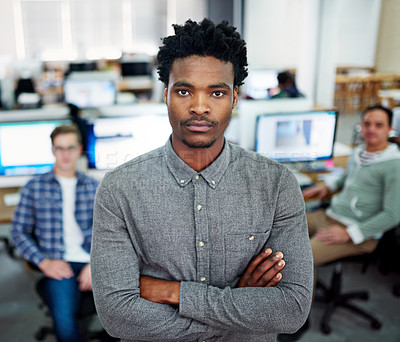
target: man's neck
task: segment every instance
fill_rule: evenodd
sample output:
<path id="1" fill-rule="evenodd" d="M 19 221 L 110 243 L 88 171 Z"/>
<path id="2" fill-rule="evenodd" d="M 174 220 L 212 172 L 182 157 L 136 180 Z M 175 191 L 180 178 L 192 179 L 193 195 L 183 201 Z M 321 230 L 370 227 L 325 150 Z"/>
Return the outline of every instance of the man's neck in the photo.
<path id="1" fill-rule="evenodd" d="M 172 142 L 172 146 L 177 155 L 189 166 L 196 171 L 199 172 L 205 169 L 215 161 L 220 154 L 223 148 L 224 144 L 224 140 L 220 141 L 216 141 L 212 147 L 208 148 L 191 148 L 187 146 L 181 142 L 176 142 L 173 138 Z"/>
<path id="2" fill-rule="evenodd" d="M 66 178 L 75 178 L 76 176 L 76 169 L 67 170 L 63 170 L 55 166 L 53 170 L 55 175 L 58 176 Z"/>
<path id="3" fill-rule="evenodd" d="M 366 149 L 366 151 L 371 153 L 375 152 L 379 152 L 384 150 L 388 147 L 388 143 L 380 145 L 366 145 L 365 151 Z"/>

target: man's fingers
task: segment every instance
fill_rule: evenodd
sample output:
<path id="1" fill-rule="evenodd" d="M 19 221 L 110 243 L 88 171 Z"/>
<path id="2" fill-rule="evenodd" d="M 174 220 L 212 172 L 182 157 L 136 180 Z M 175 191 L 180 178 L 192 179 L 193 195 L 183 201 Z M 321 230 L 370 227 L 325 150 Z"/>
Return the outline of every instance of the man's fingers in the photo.
<path id="1" fill-rule="evenodd" d="M 248 280 L 252 275 L 255 270 L 265 259 L 269 258 L 272 253 L 272 249 L 271 248 L 267 248 L 257 255 L 249 264 L 239 280 L 238 287 L 248 286 L 247 284 Z"/>
<path id="2" fill-rule="evenodd" d="M 281 280 L 282 279 L 282 275 L 281 273 L 277 273 L 273 278 L 272 280 L 267 283 L 264 287 L 273 287 L 277 285 Z"/>
<path id="3" fill-rule="evenodd" d="M 250 263 L 245 272 L 245 274 L 252 274 L 259 265 L 268 258 L 269 258 L 272 253 L 272 249 L 268 248 L 262 252 L 255 257 Z"/>
<path id="4" fill-rule="evenodd" d="M 255 269 L 251 276 L 251 282 L 255 284 L 255 285 L 263 278 L 263 282 L 269 277 L 268 282 L 277 272 L 275 268 L 274 270 L 274 265 L 283 258 L 283 256 L 282 252 L 277 252 L 271 257 L 259 264 Z M 280 266 L 278 270 L 281 270 Z M 282 269 L 283 267 L 285 265 L 282 265 Z"/>
<path id="5" fill-rule="evenodd" d="M 256 284 L 257 287 L 274 286 L 281 280 L 282 276 L 283 275 L 279 272 L 284 268 L 285 264 L 285 260 L 278 260 L 280 261 L 276 262 L 274 266 L 267 269 L 264 273 L 259 279 Z"/>

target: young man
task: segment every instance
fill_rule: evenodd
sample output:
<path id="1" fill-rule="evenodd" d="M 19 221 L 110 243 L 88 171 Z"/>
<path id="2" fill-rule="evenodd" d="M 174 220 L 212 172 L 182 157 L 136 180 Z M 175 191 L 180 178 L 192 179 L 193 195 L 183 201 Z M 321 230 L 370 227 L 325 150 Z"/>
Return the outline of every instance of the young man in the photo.
<path id="1" fill-rule="evenodd" d="M 90 291 L 92 287 L 90 268 L 90 251 L 92 231 L 93 207 L 94 199 L 98 181 L 76 171 L 75 165 L 80 155 L 82 150 L 79 132 L 75 126 L 59 126 L 51 134 L 53 155 L 56 157 L 53 171 L 34 178 L 27 183 L 21 192 L 21 199 L 13 221 L 12 234 L 13 240 L 25 259 L 38 267 L 47 276 L 45 289 L 56 332 L 58 341 L 81 341 L 75 317 L 80 301 L 80 291 Z"/>
<path id="2" fill-rule="evenodd" d="M 307 214 L 308 222 L 315 267 L 344 257 L 363 254 L 372 252 L 377 246 L 377 240 L 386 231 L 400 222 L 400 212 L 399 208 L 400 200 L 400 153 L 397 145 L 388 143 L 388 136 L 391 129 L 392 111 L 379 105 L 368 107 L 362 114 L 361 121 L 361 131 L 364 143 L 355 149 L 349 160 L 345 174 L 329 187 L 325 185 L 314 186 L 304 190 L 303 194 L 305 199 L 316 196 L 322 199 L 330 192 L 340 191 L 332 199 L 330 207 L 326 210 L 318 210 Z M 279 338 L 283 341 L 295 341 L 306 331 L 306 327 L 290 338 Z"/>
<path id="3" fill-rule="evenodd" d="M 312 260 L 303 201 L 298 185 L 289 170 L 266 158 L 226 142 L 224 133 L 237 102 L 238 88 L 248 74 L 245 43 L 237 32 L 225 22 L 215 25 L 205 18 L 201 24 L 188 20 L 184 26 L 175 25 L 175 35 L 165 38 L 158 54 L 160 80 L 165 84 L 164 97 L 173 133 L 165 146 L 135 159 L 108 173 L 103 180 L 96 195 L 92 257 L 93 290 L 100 319 L 108 332 L 124 341 L 275 341 L 278 332 L 293 332 L 303 324 L 309 312 L 312 290 Z M 270 257 L 271 250 L 278 251 Z M 285 263 L 281 260 L 283 252 Z"/>

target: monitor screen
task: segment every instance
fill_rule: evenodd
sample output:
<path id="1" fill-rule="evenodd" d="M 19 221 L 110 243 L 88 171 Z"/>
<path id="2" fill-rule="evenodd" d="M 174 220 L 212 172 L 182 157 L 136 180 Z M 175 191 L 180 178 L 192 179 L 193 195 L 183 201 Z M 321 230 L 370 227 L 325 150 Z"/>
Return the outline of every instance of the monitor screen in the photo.
<path id="1" fill-rule="evenodd" d="M 55 120 L 51 121 L 14 122 L 0 123 L 0 175 L 11 176 L 41 174 L 49 171 L 52 169 L 55 159 L 52 153 L 52 147 L 50 135 L 55 127 L 65 124 L 71 124 L 71 120 Z"/>
<path id="2" fill-rule="evenodd" d="M 159 147 L 165 144 L 172 131 L 167 115 L 134 115 L 136 116 L 122 117 L 96 118 L 89 120 L 88 125 L 87 152 L 89 168 L 106 170 L 111 169 L 128 161 L 135 157 Z"/>
<path id="3" fill-rule="evenodd" d="M 123 77 L 132 76 L 141 76 L 150 75 L 151 73 L 150 66 L 149 62 L 129 61 L 125 61 L 127 62 L 121 62 L 121 74 Z"/>
<path id="4" fill-rule="evenodd" d="M 328 159 L 332 157 L 335 138 L 337 119 L 337 111 L 309 111 L 311 112 L 265 114 L 257 117 L 255 151 L 279 162 L 292 162 L 313 161 L 321 159 Z"/>
<path id="5" fill-rule="evenodd" d="M 245 85 L 245 91 L 247 96 L 253 99 L 266 99 L 270 97 L 268 89 L 274 88 L 278 86 L 277 76 L 279 72 L 278 70 L 268 69 L 252 69 L 254 70 L 249 70 Z"/>
<path id="6" fill-rule="evenodd" d="M 93 108 L 112 105 L 116 102 L 116 90 L 114 82 L 110 80 L 92 80 L 70 79 L 66 79 L 64 85 L 64 95 L 66 103 L 73 104 L 81 108 Z"/>

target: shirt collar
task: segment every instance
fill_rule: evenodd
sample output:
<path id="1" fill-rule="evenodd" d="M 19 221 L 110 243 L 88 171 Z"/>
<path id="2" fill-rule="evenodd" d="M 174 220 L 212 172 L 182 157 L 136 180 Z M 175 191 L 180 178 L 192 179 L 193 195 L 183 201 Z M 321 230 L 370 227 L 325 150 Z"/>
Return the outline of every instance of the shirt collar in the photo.
<path id="1" fill-rule="evenodd" d="M 208 167 L 200 172 L 195 171 L 190 167 L 177 155 L 172 146 L 171 138 L 168 140 L 164 147 L 167 165 L 173 176 L 177 182 L 181 187 L 185 186 L 198 176 L 203 177 L 211 188 L 215 189 L 219 183 L 230 162 L 230 148 L 229 143 L 225 140 L 223 149 L 217 159 Z"/>
<path id="2" fill-rule="evenodd" d="M 42 179 L 50 181 L 56 181 L 56 176 L 53 169 L 51 171 L 47 173 L 42 176 L 43 177 Z M 78 171 L 76 171 L 77 184 L 80 184 L 84 182 L 85 181 L 85 177 L 84 174 Z"/>

